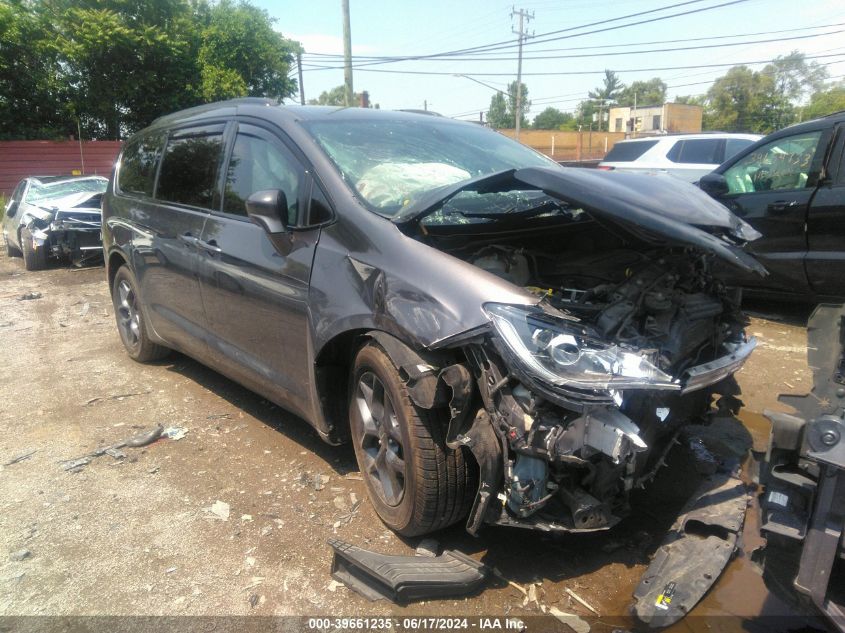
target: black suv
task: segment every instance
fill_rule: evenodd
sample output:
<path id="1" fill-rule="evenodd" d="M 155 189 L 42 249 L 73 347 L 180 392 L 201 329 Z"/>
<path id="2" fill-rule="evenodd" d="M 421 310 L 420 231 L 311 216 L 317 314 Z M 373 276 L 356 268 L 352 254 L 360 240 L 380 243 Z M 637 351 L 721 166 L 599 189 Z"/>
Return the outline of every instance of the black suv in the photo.
<path id="1" fill-rule="evenodd" d="M 767 278 L 737 276 L 737 281 L 746 288 L 769 295 L 806 299 L 845 298 L 845 161 L 845 111 L 825 117 L 794 125 L 767 136 L 702 178 L 700 187 L 758 230 L 763 236 L 748 248 L 771 272 Z"/>
<path id="2" fill-rule="evenodd" d="M 374 507 L 386 524 L 406 536 L 438 529 L 468 516 L 467 529 L 474 534 L 485 522 L 559 532 L 607 530 L 626 512 L 629 492 L 651 480 L 682 426 L 701 419 L 715 394 L 737 394 L 733 375 L 755 347 L 746 335 L 738 295 L 711 273 L 715 261 L 749 273 L 766 273 L 741 247 L 757 233 L 703 193 L 678 179 L 563 168 L 532 150 L 483 127 L 439 117 L 353 108 L 289 107 L 250 98 L 205 106 L 161 118 L 125 143 L 103 203 L 103 241 L 118 330 L 129 356 L 141 362 L 160 358 L 172 348 L 192 356 L 306 419 L 328 443 L 351 440 Z"/>

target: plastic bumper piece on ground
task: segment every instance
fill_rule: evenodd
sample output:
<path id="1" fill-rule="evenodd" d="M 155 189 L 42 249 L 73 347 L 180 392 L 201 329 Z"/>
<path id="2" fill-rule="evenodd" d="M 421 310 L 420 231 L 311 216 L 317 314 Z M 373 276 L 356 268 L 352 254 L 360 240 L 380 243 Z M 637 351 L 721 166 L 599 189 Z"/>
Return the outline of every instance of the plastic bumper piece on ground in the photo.
<path id="1" fill-rule="evenodd" d="M 331 576 L 370 600 L 386 599 L 402 604 L 417 600 L 447 598 L 472 593 L 481 587 L 489 575 L 489 570 L 486 566 L 459 552 L 452 550 L 435 557 L 387 555 L 375 553 L 336 539 L 330 539 L 329 544 L 334 550 Z"/>

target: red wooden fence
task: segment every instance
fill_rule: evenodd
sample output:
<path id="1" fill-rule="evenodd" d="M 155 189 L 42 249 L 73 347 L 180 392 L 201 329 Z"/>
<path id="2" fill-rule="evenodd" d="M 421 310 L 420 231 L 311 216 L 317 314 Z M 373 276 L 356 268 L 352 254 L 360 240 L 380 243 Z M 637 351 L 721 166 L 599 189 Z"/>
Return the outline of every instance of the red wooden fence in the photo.
<path id="1" fill-rule="evenodd" d="M 81 153 L 79 141 L 1 141 L 0 146 L 0 194 L 9 196 L 18 182 L 24 177 L 33 176 L 60 175 L 76 173 L 109 177 L 111 173 L 113 164 L 120 150 L 121 141 L 87 141 L 82 143 Z"/>

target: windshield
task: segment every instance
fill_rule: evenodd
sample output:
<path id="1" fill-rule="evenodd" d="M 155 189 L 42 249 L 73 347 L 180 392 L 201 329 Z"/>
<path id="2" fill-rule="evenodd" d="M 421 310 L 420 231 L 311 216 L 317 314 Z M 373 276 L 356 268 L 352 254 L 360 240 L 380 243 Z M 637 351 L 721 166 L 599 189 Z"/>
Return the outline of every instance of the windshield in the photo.
<path id="1" fill-rule="evenodd" d="M 345 181 L 372 207 L 382 215 L 392 216 L 433 189 L 479 176 L 513 168 L 557 166 L 554 161 L 504 136 L 480 126 L 435 120 L 428 116 L 425 121 L 416 120 L 372 121 L 361 120 L 311 121 L 302 123 L 337 167 Z"/>
<path id="2" fill-rule="evenodd" d="M 47 183 L 41 183 L 34 181 L 30 187 L 26 197 L 25 202 L 30 203 L 36 203 L 46 200 L 60 198 L 79 193 L 101 193 L 105 192 L 108 182 L 105 178 L 85 178 L 59 181 Z"/>

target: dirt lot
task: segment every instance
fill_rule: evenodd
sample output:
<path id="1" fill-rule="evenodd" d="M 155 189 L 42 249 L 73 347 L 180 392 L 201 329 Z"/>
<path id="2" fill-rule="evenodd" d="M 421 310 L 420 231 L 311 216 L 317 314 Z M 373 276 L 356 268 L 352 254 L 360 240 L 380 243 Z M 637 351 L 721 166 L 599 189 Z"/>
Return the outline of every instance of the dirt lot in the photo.
<path id="1" fill-rule="evenodd" d="M 525 588 L 535 582 L 538 600 L 525 605 L 522 591 L 500 580 L 476 597 L 399 607 L 386 602 L 371 603 L 331 581 L 328 538 L 337 537 L 376 551 L 411 554 L 418 541 L 400 539 L 384 528 L 368 504 L 351 449 L 327 447 L 306 424 L 186 357 L 175 355 L 166 362 L 144 366 L 127 359 L 119 343 L 102 267 L 25 272 L 21 260 L 0 258 L 0 465 L 31 453 L 28 458 L 0 468 L 0 615 L 338 615 L 393 614 L 519 616 L 539 614 L 539 604 L 588 616 L 589 612 L 565 593 L 568 587 L 623 627 L 632 590 L 679 507 L 696 484 L 682 449 L 673 453 L 655 485 L 635 500 L 641 510 L 608 534 L 554 538 L 513 529 L 488 528 L 475 540 L 459 526 L 437 535 L 442 547 L 460 550 L 497 568 L 503 577 Z M 761 411 L 776 405 L 776 393 L 809 389 L 810 378 L 805 359 L 805 311 L 790 309 L 785 316 L 773 317 L 782 308 L 768 305 L 749 327 L 762 343 L 740 375 L 746 409 L 742 416 L 760 450 L 769 432 Z M 695 615 L 785 613 L 789 610 L 766 591 L 746 552 L 757 543 L 748 526 L 744 548 Z M 145 448 L 125 449 L 125 460 L 103 455 L 76 472 L 65 471 L 61 463 L 158 425 L 184 427 L 188 434 L 180 440 L 163 439 Z M 208 509 L 218 500 L 230 505 L 228 520 L 222 519 Z M 676 630 L 704 630 L 705 625 L 693 618 Z M 18 300 L 29 291 L 42 292 L 41 299 Z M 24 560 L 11 560 L 22 548 L 31 552 Z M 611 631 L 604 623 L 592 630 Z"/>

